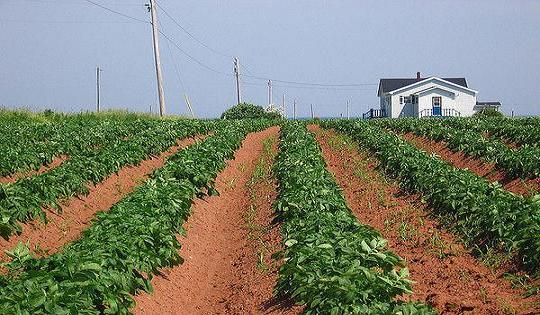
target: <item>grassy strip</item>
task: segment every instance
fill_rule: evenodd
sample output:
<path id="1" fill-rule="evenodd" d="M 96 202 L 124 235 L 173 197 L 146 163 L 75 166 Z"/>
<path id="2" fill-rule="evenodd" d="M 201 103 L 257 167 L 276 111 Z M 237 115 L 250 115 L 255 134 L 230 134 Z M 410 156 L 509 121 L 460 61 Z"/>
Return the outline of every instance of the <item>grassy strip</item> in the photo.
<path id="1" fill-rule="evenodd" d="M 474 246 L 483 253 L 489 250 L 505 250 L 510 253 L 517 251 L 525 267 L 537 272 L 540 262 L 540 196 L 526 198 L 507 192 L 496 183 L 491 183 L 467 170 L 458 169 L 434 156 L 429 155 L 396 136 L 366 122 L 327 121 L 322 123 L 324 127 L 332 128 L 350 135 L 361 145 L 375 153 L 387 173 L 400 179 L 401 185 L 410 191 L 422 193 L 424 197 L 449 224 L 462 235 L 467 243 Z"/>
<path id="2" fill-rule="evenodd" d="M 380 126 L 392 129 L 401 132 L 411 132 L 435 141 L 445 141 L 448 146 L 452 151 L 457 152 L 461 151 L 470 156 L 478 158 L 491 163 L 495 163 L 497 167 L 513 178 L 533 178 L 540 177 L 540 147 L 533 147 L 525 146 L 518 149 L 512 149 L 502 142 L 494 138 L 486 138 L 480 132 L 468 130 L 448 127 L 438 120 L 428 119 L 421 120 L 417 119 L 401 119 L 397 120 L 385 119 L 376 123 Z"/>
<path id="3" fill-rule="evenodd" d="M 244 220 L 248 231 L 248 239 L 257 243 L 257 268 L 264 272 L 275 269 L 274 266 L 275 260 L 268 266 L 266 257 L 268 257 L 279 250 L 273 247 L 269 242 L 265 240 L 265 236 L 272 228 L 272 226 L 261 225 L 256 222 L 257 216 L 260 210 L 258 206 L 261 198 L 265 199 L 265 202 L 272 203 L 268 200 L 268 196 L 258 196 L 257 191 L 257 187 L 264 185 L 272 185 L 275 178 L 272 169 L 277 153 L 273 151 L 273 146 L 277 139 L 273 135 L 263 140 L 263 151 L 257 163 L 253 174 L 249 181 L 245 184 L 249 193 L 250 205 L 249 209 L 244 216 Z"/>
<path id="4" fill-rule="evenodd" d="M 247 133 L 269 126 L 267 122 L 247 123 L 230 123 L 202 142 L 191 146 L 170 157 L 166 165 L 155 172 L 145 184 L 106 212 L 100 213 L 89 229 L 84 232 L 81 239 L 71 244 L 62 252 L 43 259 L 34 259 L 23 253 L 8 265 L 10 273 L 3 281 L 6 286 L 0 287 L 0 313 L 34 314 L 45 313 L 63 314 L 74 313 L 86 314 L 115 313 L 126 314 L 135 305 L 131 296 L 141 290 L 151 291 L 150 278 L 160 268 L 177 265 L 183 261 L 178 254 L 179 244 L 175 236 L 182 231 L 182 224 L 188 216 L 193 198 L 214 191 L 214 179 L 239 146 Z"/>
<path id="5" fill-rule="evenodd" d="M 276 206 L 279 216 L 283 220 L 282 233 L 285 246 L 285 262 L 280 270 L 276 292 L 281 295 L 293 298 L 300 304 L 306 304 L 306 313 L 341 314 L 428 314 L 434 313 L 428 306 L 415 302 L 408 303 L 395 300 L 397 296 L 411 292 L 407 268 L 400 268 L 402 261 L 398 256 L 386 249 L 386 242 L 374 228 L 359 223 L 351 212 L 331 174 L 327 170 L 320 150 L 313 136 L 302 123 L 287 123 L 282 126 L 280 146 L 275 172 L 279 181 L 279 194 Z"/>
<path id="6" fill-rule="evenodd" d="M 126 141 L 120 141 L 96 151 L 72 157 L 61 165 L 43 174 L 22 179 L 12 184 L 0 185 L 0 236 L 7 237 L 14 233 L 22 230 L 18 222 L 24 222 L 36 218 L 40 218 L 45 221 L 46 217 L 42 207 L 47 206 L 57 207 L 60 199 L 87 193 L 89 183 L 97 184 L 126 165 L 136 165 L 150 156 L 158 154 L 175 144 L 177 139 L 207 132 L 212 123 L 192 121 L 170 123 L 162 122 L 153 128 L 140 131 L 140 133 Z"/>

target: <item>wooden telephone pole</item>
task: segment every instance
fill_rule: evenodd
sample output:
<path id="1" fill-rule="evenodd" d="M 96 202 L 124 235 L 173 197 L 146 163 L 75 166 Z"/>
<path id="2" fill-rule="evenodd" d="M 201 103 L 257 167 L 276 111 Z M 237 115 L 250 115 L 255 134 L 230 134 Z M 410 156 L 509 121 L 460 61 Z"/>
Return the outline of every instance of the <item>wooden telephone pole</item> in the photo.
<path id="1" fill-rule="evenodd" d="M 96 93 L 97 91 L 96 100 L 96 108 L 98 114 L 100 111 L 100 72 L 104 71 L 102 70 L 98 67 L 96 69 Z"/>
<path id="2" fill-rule="evenodd" d="M 287 117 L 285 107 L 285 94 L 283 94 L 282 97 L 282 104 L 281 111 L 283 112 L 283 116 L 286 117 Z"/>
<path id="3" fill-rule="evenodd" d="M 296 98 L 293 102 L 293 118 L 295 121 L 297 117 L 296 116 Z"/>
<path id="4" fill-rule="evenodd" d="M 268 80 L 268 102 L 270 106 L 273 102 L 272 97 L 273 99 L 272 92 L 272 81 L 270 80 Z"/>
<path id="5" fill-rule="evenodd" d="M 313 104 L 310 104 L 311 118 L 312 119 L 314 119 L 314 117 Z"/>
<path id="6" fill-rule="evenodd" d="M 350 119 L 349 110 L 350 101 L 348 100 L 347 99 L 346 112 L 346 117 L 348 121 Z"/>
<path id="7" fill-rule="evenodd" d="M 240 83 L 239 79 L 240 75 L 240 66 L 238 58 L 234 58 L 234 70 L 236 78 L 237 99 L 238 104 L 241 104 L 241 98 Z"/>
<path id="8" fill-rule="evenodd" d="M 149 11 L 150 9 L 151 14 L 153 37 L 153 43 L 155 62 L 157 80 L 159 101 L 160 107 L 160 116 L 165 115 L 165 101 L 163 87 L 163 82 L 161 66 L 161 62 L 159 46 L 159 34 L 157 16 L 156 5 L 155 0 L 150 0 Z"/>

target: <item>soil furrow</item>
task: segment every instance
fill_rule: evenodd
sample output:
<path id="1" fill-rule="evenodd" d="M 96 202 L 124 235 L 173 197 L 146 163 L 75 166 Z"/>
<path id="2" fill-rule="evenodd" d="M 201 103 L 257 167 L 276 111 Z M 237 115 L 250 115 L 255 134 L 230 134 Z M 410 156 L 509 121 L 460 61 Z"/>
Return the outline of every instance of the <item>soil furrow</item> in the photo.
<path id="1" fill-rule="evenodd" d="M 430 210 L 418 196 L 409 195 L 401 191 L 398 184 L 389 181 L 376 170 L 377 161 L 366 152 L 359 150 L 352 140 L 332 131 L 322 130 L 318 127 L 311 127 L 320 143 L 327 166 L 342 189 L 349 206 L 362 223 L 370 225 L 380 231 L 389 242 L 389 249 L 403 258 L 407 263 L 414 285 L 410 299 L 424 301 L 432 305 L 442 314 L 537 314 L 540 310 L 540 305 L 534 297 L 526 298 L 522 296 L 523 290 L 513 288 L 510 282 L 503 278 L 504 268 L 494 266 L 490 268 L 478 260 L 460 243 L 458 238 L 440 226 L 437 221 L 429 217 Z"/>
<path id="2" fill-rule="evenodd" d="M 469 156 L 462 152 L 455 152 L 448 148 L 444 142 L 439 142 L 427 139 L 416 135 L 412 133 L 401 134 L 403 138 L 416 147 L 431 154 L 436 154 L 442 159 L 451 164 L 457 168 L 468 169 L 479 176 L 483 177 L 492 182 L 498 181 L 503 187 L 503 188 L 513 193 L 525 196 L 529 196 L 533 194 L 540 193 L 540 178 L 522 180 L 518 178 L 510 178 L 504 171 L 497 169 L 495 163 L 489 163 L 473 157 Z"/>
<path id="3" fill-rule="evenodd" d="M 14 183 L 20 179 L 28 177 L 45 173 L 59 166 L 68 159 L 68 156 L 63 155 L 55 157 L 52 162 L 46 165 L 42 165 L 38 170 L 31 170 L 24 172 L 17 173 L 4 177 L 0 177 L 0 183 L 3 184 Z"/>
<path id="4" fill-rule="evenodd" d="M 257 182 L 253 181 L 263 151 L 263 140 L 273 136 L 272 150 L 276 150 L 275 145 L 279 130 L 276 126 L 264 131 L 249 134 L 243 142 L 242 146 L 216 179 L 216 188 L 221 195 L 208 197 L 204 200 L 196 200 L 192 209 L 193 213 L 184 226 L 187 232 L 187 237 L 178 237 L 183 246 L 179 253 L 185 260 L 183 264 L 163 271 L 161 276 L 152 278 L 153 294 L 143 293 L 135 297 L 136 305 L 134 312 L 138 314 L 243 314 L 266 313 L 287 313 L 294 312 L 272 299 L 272 290 L 277 278 L 277 269 L 270 258 L 271 251 L 280 247 L 279 227 L 272 222 L 273 214 L 271 205 L 276 196 L 275 182 L 269 180 Z"/>
<path id="5" fill-rule="evenodd" d="M 194 143 L 203 137 L 180 139 L 176 144 L 158 156 L 148 159 L 135 166 L 127 166 L 98 184 L 89 186 L 89 193 L 85 196 L 73 197 L 61 203 L 61 212 L 51 209 L 46 209 L 47 223 L 37 220 L 22 224 L 22 234 L 14 235 L 7 240 L 0 237 L 0 261 L 4 261 L 8 258 L 4 251 L 12 249 L 20 242 L 27 244 L 32 252 L 41 257 L 57 252 L 63 246 L 79 237 L 83 230 L 89 226 L 96 213 L 106 211 L 130 193 L 139 185 L 155 170 L 161 167 L 166 163 L 166 159 L 183 148 Z"/>

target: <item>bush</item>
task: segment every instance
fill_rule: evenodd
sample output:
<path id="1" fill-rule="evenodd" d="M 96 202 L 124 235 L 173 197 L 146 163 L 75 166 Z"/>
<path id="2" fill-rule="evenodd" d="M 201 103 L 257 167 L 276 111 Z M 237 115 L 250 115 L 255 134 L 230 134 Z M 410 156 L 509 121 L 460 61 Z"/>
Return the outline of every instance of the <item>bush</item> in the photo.
<path id="1" fill-rule="evenodd" d="M 504 117 L 503 113 L 502 113 L 497 110 L 493 108 L 485 108 L 478 112 L 473 115 L 475 117 L 481 118 L 488 117 Z"/>
<path id="2" fill-rule="evenodd" d="M 221 115 L 221 119 L 257 119 L 261 118 L 272 119 L 278 119 L 282 118 L 278 113 L 272 112 L 267 112 L 260 106 L 255 105 L 246 103 L 242 103 L 232 107 L 227 110 Z"/>

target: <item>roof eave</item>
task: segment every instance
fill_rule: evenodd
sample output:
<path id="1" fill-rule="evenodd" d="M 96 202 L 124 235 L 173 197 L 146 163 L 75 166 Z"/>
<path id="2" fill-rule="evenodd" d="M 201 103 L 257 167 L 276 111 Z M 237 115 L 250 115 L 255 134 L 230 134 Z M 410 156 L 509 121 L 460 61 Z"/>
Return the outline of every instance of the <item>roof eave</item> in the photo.
<path id="1" fill-rule="evenodd" d="M 425 80 L 418 81 L 409 85 L 390 91 L 387 92 L 388 94 L 393 95 L 398 92 L 405 89 L 410 88 L 410 87 L 415 85 L 419 85 L 429 80 L 439 80 L 448 84 L 455 87 L 464 89 L 472 92 L 476 94 L 478 93 L 478 91 L 465 87 L 437 77 L 431 77 L 427 78 L 423 79 Z"/>

